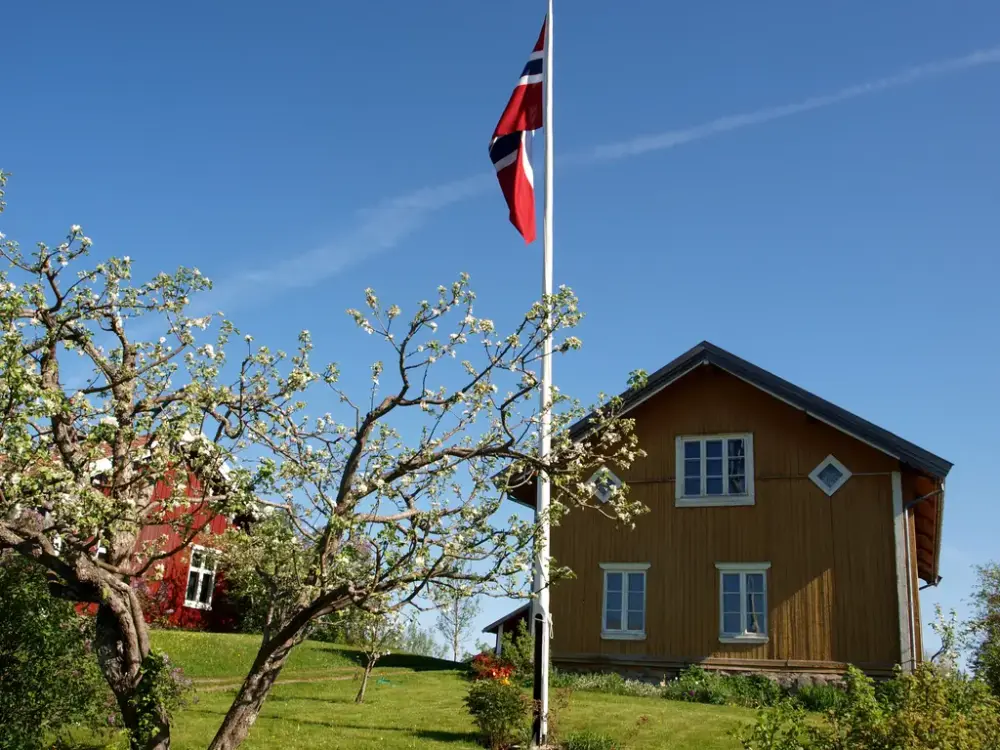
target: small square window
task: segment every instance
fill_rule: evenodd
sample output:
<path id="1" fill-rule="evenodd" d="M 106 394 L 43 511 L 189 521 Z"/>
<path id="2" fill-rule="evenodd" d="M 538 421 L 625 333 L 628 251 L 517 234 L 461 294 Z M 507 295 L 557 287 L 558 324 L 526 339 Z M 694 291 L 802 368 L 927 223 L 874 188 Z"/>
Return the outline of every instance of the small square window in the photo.
<path id="1" fill-rule="evenodd" d="M 593 494 L 599 502 L 604 503 L 608 502 L 615 493 L 623 484 L 621 480 L 617 477 L 606 467 L 602 467 L 590 478 L 589 483 Z"/>
<path id="2" fill-rule="evenodd" d="M 830 497 L 845 484 L 851 476 L 851 472 L 841 463 L 834 456 L 830 455 L 817 466 L 809 476 L 814 483 Z"/>

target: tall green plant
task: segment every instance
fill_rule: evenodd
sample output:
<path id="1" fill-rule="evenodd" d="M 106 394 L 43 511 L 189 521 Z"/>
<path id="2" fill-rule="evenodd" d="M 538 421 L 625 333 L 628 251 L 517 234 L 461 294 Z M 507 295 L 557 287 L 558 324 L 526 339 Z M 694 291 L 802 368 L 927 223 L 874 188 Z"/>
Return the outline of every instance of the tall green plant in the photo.
<path id="1" fill-rule="evenodd" d="M 988 685 L 995 696 L 1000 697 L 1000 564 L 992 562 L 977 568 L 978 580 L 972 596 L 973 616 L 969 624 L 969 633 L 972 652 L 970 663 L 974 673 Z"/>
<path id="2" fill-rule="evenodd" d="M 43 747 L 47 737 L 73 725 L 98 726 L 116 718 L 114 703 L 90 651 L 93 640 L 93 620 L 76 614 L 71 604 L 51 597 L 43 570 L 31 563 L 8 554 L 0 554 L 0 750 L 32 750 Z"/>

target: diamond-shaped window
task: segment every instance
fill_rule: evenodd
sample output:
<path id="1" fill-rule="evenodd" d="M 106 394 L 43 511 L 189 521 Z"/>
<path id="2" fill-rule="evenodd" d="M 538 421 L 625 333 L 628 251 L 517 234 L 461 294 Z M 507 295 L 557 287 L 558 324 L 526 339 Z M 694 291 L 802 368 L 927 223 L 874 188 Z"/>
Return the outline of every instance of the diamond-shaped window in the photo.
<path id="1" fill-rule="evenodd" d="M 623 482 L 606 467 L 602 467 L 590 478 L 589 483 L 592 489 L 593 494 L 599 502 L 604 503 L 608 501 L 617 489 L 622 486 Z"/>
<path id="2" fill-rule="evenodd" d="M 847 482 L 851 475 L 850 471 L 840 462 L 834 456 L 830 455 L 819 464 L 808 477 L 830 497 Z"/>

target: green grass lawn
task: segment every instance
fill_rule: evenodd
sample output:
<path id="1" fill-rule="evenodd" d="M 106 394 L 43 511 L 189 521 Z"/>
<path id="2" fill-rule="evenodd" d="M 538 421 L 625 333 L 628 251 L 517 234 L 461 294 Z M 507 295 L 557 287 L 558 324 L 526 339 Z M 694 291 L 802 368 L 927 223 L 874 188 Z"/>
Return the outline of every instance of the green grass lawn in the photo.
<path id="1" fill-rule="evenodd" d="M 461 750 L 476 748 L 473 726 L 462 704 L 468 684 L 452 662 L 394 654 L 375 670 L 365 705 L 353 704 L 358 685 L 357 653 L 339 646 L 308 641 L 295 650 L 244 747 L 301 750 L 348 748 L 370 749 L 419 748 Z M 678 703 L 656 698 L 641 698 L 574 692 L 558 721 L 558 729 L 565 733 L 588 729 L 630 739 L 627 745 L 634 750 L 728 750 L 738 747 L 730 732 L 752 718 L 752 712 L 738 708 Z M 167 652 L 196 683 L 196 699 L 175 718 L 173 746 L 179 750 L 200 750 L 206 746 L 228 708 L 259 643 L 256 636 L 203 634 L 177 631 L 158 631 L 153 634 L 154 646 Z"/>

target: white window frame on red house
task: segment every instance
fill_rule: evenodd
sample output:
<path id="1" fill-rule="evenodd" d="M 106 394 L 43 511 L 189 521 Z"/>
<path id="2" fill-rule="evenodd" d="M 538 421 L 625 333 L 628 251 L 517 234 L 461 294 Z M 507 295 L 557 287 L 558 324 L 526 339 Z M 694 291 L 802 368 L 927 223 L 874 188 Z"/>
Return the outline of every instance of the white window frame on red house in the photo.
<path id="1" fill-rule="evenodd" d="M 675 478 L 675 507 L 750 506 L 755 504 L 753 433 L 729 433 L 725 434 L 683 435 L 676 437 Z M 698 477 L 699 485 L 697 493 L 689 492 L 686 483 L 688 466 L 697 466 L 699 471 Z M 711 442 L 721 442 L 721 456 L 709 459 L 707 445 Z M 743 456 L 730 455 L 730 440 L 743 442 Z M 730 474 L 731 466 L 730 459 L 743 462 L 743 475 Z M 732 492 L 730 479 L 744 478 L 743 492 Z M 688 457 L 686 446 L 695 443 L 699 444 L 698 457 Z M 710 478 L 721 482 L 719 492 L 709 493 L 708 482 Z M 709 460 L 721 461 L 721 470 L 718 474 L 709 471 Z"/>
<path id="2" fill-rule="evenodd" d="M 193 545 L 190 552 L 188 573 L 185 579 L 185 597 L 184 606 L 189 608 L 205 610 L 211 610 L 215 586 L 219 551 L 198 545 Z M 199 579 L 192 598 L 188 594 L 191 588 L 191 573 L 197 574 Z M 210 585 L 207 596 L 207 600 L 202 600 L 206 579 L 210 581 Z M 199 556 L 196 565 L 196 554 Z"/>

